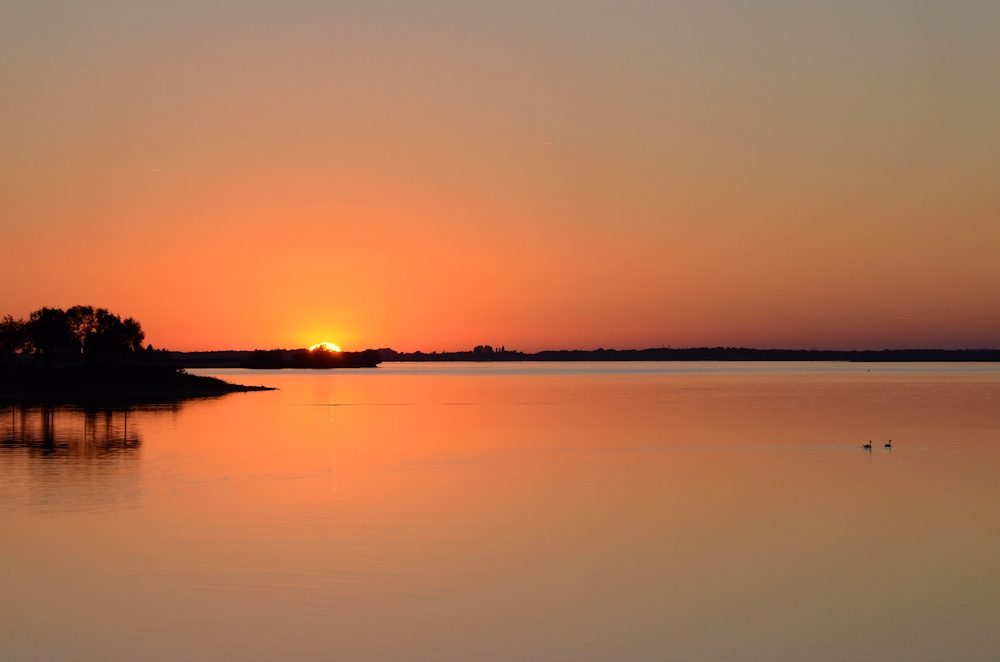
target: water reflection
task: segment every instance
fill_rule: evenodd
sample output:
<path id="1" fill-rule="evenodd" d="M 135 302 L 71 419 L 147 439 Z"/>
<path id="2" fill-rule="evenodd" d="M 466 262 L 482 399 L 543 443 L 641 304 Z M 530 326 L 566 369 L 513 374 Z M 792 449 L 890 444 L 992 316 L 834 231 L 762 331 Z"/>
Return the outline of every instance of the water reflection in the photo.
<path id="1" fill-rule="evenodd" d="M 22 509 L 35 512 L 63 512 L 105 510 L 138 506 L 142 491 L 140 472 L 142 443 L 142 420 L 152 411 L 178 412 L 180 404 L 153 407 L 16 405 L 0 409 L 0 509 L 11 511 Z"/>
<path id="2" fill-rule="evenodd" d="M 118 409 L 24 410 L 0 408 L 0 495 L 0 660 L 464 660 L 973 660 L 1000 659 L 1000 394 L 1000 369 L 941 372 L 936 366 L 904 373 L 875 366 L 793 372 L 762 365 L 722 374 L 714 364 L 703 373 L 597 372 L 543 366 L 515 374 L 429 370 L 271 374 L 261 379 L 281 390 L 186 403 L 177 415 Z"/>
<path id="3" fill-rule="evenodd" d="M 137 453 L 142 443 L 133 412 L 131 429 L 129 429 L 130 408 L 77 408 L 46 406 L 13 406 L 5 413 L 6 424 L 0 436 L 0 447 L 6 450 L 25 449 L 40 457 L 65 458 L 99 458 Z"/>

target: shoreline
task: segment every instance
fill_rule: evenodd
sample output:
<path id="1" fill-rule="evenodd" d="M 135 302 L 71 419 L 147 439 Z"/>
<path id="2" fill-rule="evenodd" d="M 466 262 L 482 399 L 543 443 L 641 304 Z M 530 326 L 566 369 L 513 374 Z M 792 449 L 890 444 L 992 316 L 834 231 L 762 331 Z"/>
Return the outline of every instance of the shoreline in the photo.
<path id="1" fill-rule="evenodd" d="M 488 363 L 533 362 L 722 362 L 730 361 L 751 362 L 944 363 L 1000 363 L 1000 349 L 805 350 L 736 348 L 732 347 L 673 348 L 570 350 L 545 350 L 537 352 L 523 352 L 481 345 L 474 350 L 449 352 L 400 352 L 387 348 L 345 353 L 328 357 L 302 357 L 301 351 L 279 350 L 272 352 L 238 350 L 170 352 L 170 360 L 178 367 L 188 369 L 219 369 L 236 368 L 259 369 L 314 369 L 318 370 L 375 367 L 382 362 L 417 363 L 442 363 L 465 362 Z"/>
<path id="2" fill-rule="evenodd" d="M 232 393 L 270 391 L 272 387 L 238 384 L 211 376 L 195 375 L 169 367 L 131 366 L 114 366 L 106 367 L 80 366 L 58 367 L 46 370 L 30 366 L 21 366 L 0 371 L 0 404 L 28 404 L 143 403 L 165 403 L 197 398 L 216 397 Z"/>

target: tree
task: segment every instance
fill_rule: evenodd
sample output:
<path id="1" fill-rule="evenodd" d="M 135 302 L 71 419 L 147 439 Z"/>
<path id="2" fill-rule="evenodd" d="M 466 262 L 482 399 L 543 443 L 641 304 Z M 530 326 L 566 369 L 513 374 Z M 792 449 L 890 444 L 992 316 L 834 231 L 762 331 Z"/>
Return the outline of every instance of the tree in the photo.
<path id="1" fill-rule="evenodd" d="M 85 351 L 87 338 L 97 330 L 97 311 L 91 306 L 74 306 L 66 311 L 71 330 L 78 342 L 80 346 L 81 351 Z"/>
<path id="2" fill-rule="evenodd" d="M 24 350 L 26 342 L 26 332 L 25 323 L 20 320 L 16 320 L 11 316 L 7 314 L 0 322 L 0 357 L 7 357 Z"/>
<path id="3" fill-rule="evenodd" d="M 133 318 L 122 319 L 106 309 L 89 306 L 75 306 L 65 311 L 55 308 L 43 308 L 31 313 L 27 322 L 20 322 L 7 315 L 0 324 L 0 354 L 7 355 L 17 352 L 29 351 L 39 356 L 45 365 L 49 365 L 55 356 L 79 360 L 81 356 L 88 361 L 110 361 L 140 350 L 145 337 L 140 324 Z"/>
<path id="4" fill-rule="evenodd" d="M 142 344 L 145 338 L 145 334 L 143 331 L 139 322 L 133 318 L 126 318 L 122 323 L 124 330 L 124 335 L 125 347 L 131 351 L 140 351 L 142 348 Z"/>
<path id="5" fill-rule="evenodd" d="M 102 308 L 98 308 L 91 312 L 86 328 L 87 334 L 82 340 L 84 355 L 89 359 L 108 359 L 116 355 L 140 350 L 145 336 L 140 324 L 134 318 L 127 318 L 124 322 L 117 316 Z"/>
<path id="6" fill-rule="evenodd" d="M 42 357 L 44 362 L 48 364 L 54 356 L 79 354 L 80 350 L 79 341 L 73 333 L 69 321 L 68 315 L 62 309 L 43 308 L 31 313 L 27 325 L 27 339 L 31 349 Z"/>

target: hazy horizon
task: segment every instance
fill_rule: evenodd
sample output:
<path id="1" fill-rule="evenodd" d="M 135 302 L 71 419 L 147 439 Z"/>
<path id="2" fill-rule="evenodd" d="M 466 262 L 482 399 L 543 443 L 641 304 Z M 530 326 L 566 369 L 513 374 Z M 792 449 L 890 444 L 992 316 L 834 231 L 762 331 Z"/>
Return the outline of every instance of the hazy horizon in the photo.
<path id="1" fill-rule="evenodd" d="M 538 350 L 526 351 L 519 348 L 506 347 L 506 352 L 520 353 L 532 355 L 543 352 L 577 351 L 588 352 L 605 350 L 610 351 L 636 351 L 666 349 L 680 350 L 699 349 L 746 349 L 760 351 L 777 350 L 781 351 L 860 352 L 941 350 L 942 348 L 929 347 L 885 348 L 844 349 L 836 348 L 734 347 L 736 346 L 712 346 L 671 347 L 667 346 L 639 347 L 549 347 Z M 169 347 L 157 348 L 173 351 L 200 353 L 227 352 L 229 351 L 244 352 L 262 350 L 268 351 L 279 350 L 300 350 L 309 348 L 288 346 L 284 347 L 226 348 L 179 350 Z M 454 348 L 401 350 L 391 347 L 368 347 L 343 351 L 360 351 L 364 349 L 389 350 L 409 354 L 417 352 L 429 353 L 458 353 L 474 351 L 475 345 L 464 348 Z M 983 350 L 993 350 L 999 348 L 994 347 L 966 348 L 944 351 Z M 499 350 L 499 346 L 490 346 L 495 350 Z"/>

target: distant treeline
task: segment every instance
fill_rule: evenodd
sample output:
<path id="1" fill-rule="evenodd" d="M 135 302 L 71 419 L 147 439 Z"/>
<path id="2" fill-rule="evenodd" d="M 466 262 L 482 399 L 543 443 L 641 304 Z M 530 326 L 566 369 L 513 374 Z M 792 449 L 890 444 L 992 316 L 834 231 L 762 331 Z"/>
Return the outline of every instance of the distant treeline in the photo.
<path id="1" fill-rule="evenodd" d="M 317 369 L 376 367 L 381 361 L 381 354 L 375 350 L 367 350 L 360 352 L 335 352 L 318 349 L 312 351 L 304 349 L 298 350 L 259 350 L 251 352 L 248 358 L 246 367 L 254 369 L 302 368 Z"/>
<path id="2" fill-rule="evenodd" d="M 598 349 L 594 350 L 555 350 L 527 353 L 482 345 L 470 351 L 423 353 L 425 352 L 401 353 L 387 348 L 378 350 L 383 361 L 420 362 L 447 362 L 466 361 L 481 362 L 514 361 L 767 361 L 835 361 L 858 362 L 1000 362 L 1000 350 L 993 349 L 957 350 L 921 349 L 844 351 L 840 350 L 797 350 L 734 348 L 728 347 L 675 349 L 671 348 L 654 348 L 635 350 Z"/>
<path id="3" fill-rule="evenodd" d="M 237 351 L 197 352 L 171 352 L 171 359 L 178 366 L 184 368 L 235 368 L 268 369 L 300 368 L 309 369 L 355 368 L 375 367 L 382 361 L 381 354 L 376 350 L 367 350 L 360 352 L 335 352 L 320 350 L 294 349 L 296 350 L 277 349 L 273 350 Z"/>

